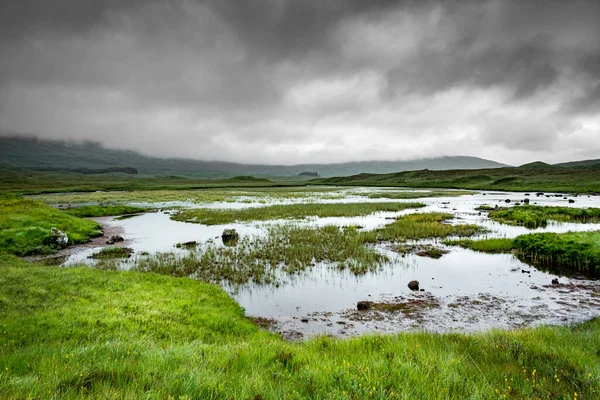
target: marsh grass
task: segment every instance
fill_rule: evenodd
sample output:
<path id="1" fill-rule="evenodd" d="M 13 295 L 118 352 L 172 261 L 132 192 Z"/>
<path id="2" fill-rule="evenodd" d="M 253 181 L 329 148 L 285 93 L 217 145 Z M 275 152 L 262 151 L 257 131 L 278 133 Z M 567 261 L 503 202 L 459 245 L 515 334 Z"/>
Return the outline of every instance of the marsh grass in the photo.
<path id="1" fill-rule="evenodd" d="M 559 234 L 555 233 L 538 233 L 520 236 L 514 239 L 514 247 L 520 256 L 528 262 L 545 269 L 563 273 L 579 273 L 596 277 L 600 276 L 600 231 L 593 232 L 572 232 Z"/>
<path id="2" fill-rule="evenodd" d="M 365 241 L 369 242 L 388 241 L 403 241 L 413 239 L 422 239 L 435 237 L 440 238 L 451 236 L 471 236 L 486 230 L 478 225 L 452 225 L 446 222 L 454 217 L 452 214 L 442 213 L 416 213 L 398 217 L 394 222 L 376 230 L 364 233 Z"/>
<path id="3" fill-rule="evenodd" d="M 471 195 L 477 193 L 470 191 L 463 191 L 453 190 L 437 191 L 434 190 L 430 191 L 424 191 L 420 192 L 408 191 L 389 191 L 377 192 L 369 194 L 368 197 L 375 199 L 379 198 L 396 199 L 417 199 L 421 198 L 442 197 L 456 197 L 466 195 Z"/>
<path id="4" fill-rule="evenodd" d="M 112 259 L 129 258 L 133 254 L 133 250 L 131 248 L 123 247 L 118 247 L 115 246 L 111 247 L 107 247 L 89 256 L 89 258 L 94 259 Z"/>
<path id="5" fill-rule="evenodd" d="M 386 256 L 365 245 L 360 233 L 355 229 L 344 229 L 334 226 L 328 226 L 320 228 L 307 228 L 290 225 L 278 225 L 269 228 L 267 234 L 262 236 L 242 238 L 235 247 L 224 247 L 209 243 L 200 246 L 188 254 L 164 253 L 138 259 L 134 266 L 135 270 L 147 272 L 149 271 L 174 276 L 190 276 L 203 281 L 218 283 L 225 282 L 231 285 L 243 285 L 249 283 L 280 285 L 282 277 L 295 275 L 313 267 L 318 263 L 325 263 L 336 269 L 343 270 L 347 269 L 358 275 L 375 270 L 388 260 Z"/>
<path id="6" fill-rule="evenodd" d="M 600 222 L 600 208 L 578 208 L 551 206 L 522 205 L 509 208 L 500 209 L 489 212 L 489 218 L 496 221 L 507 224 L 524 226 L 528 228 L 533 229 L 540 227 L 545 227 L 549 221 L 583 223 L 595 223 Z"/>
<path id="7" fill-rule="evenodd" d="M 505 238 L 489 238 L 487 239 L 474 240 L 470 239 L 446 240 L 443 244 L 454 246 L 458 246 L 476 251 L 493 254 L 502 253 L 509 253 L 513 251 L 514 247 L 513 239 Z"/>
<path id="8" fill-rule="evenodd" d="M 340 217 L 363 216 L 382 211 L 397 212 L 412 208 L 425 207 L 423 203 L 389 203 L 346 203 L 332 204 L 312 203 L 277 205 L 239 209 L 193 209 L 181 210 L 171 218 L 175 220 L 185 222 L 199 223 L 207 225 L 214 225 L 245 221 L 258 221 L 288 219 L 303 219 L 307 217 Z"/>
<path id="9" fill-rule="evenodd" d="M 38 200 L 48 204 L 79 204 L 84 203 L 109 204 L 115 205 L 133 203 L 189 202 L 193 203 L 234 202 L 238 201 L 248 203 L 273 201 L 289 199 L 304 199 L 314 197 L 332 199 L 341 197 L 339 192 L 348 188 L 316 187 L 259 187 L 255 188 L 249 187 L 241 188 L 233 186 L 232 187 L 199 189 L 169 190 L 106 191 L 71 193 L 61 193 L 30 195 L 31 199 Z"/>
<path id="10" fill-rule="evenodd" d="M 82 218 L 87 217 L 119 216 L 143 213 L 148 211 L 150 209 L 123 205 L 95 205 L 93 206 L 83 206 L 62 210 L 67 214 Z"/>
<path id="11" fill-rule="evenodd" d="M 50 254 L 56 251 L 55 247 L 47 243 L 46 239 L 50 236 L 50 231 L 52 227 L 58 228 L 67 234 L 69 244 L 86 243 L 90 237 L 101 235 L 101 226 L 95 222 L 71 216 L 37 201 L 29 200 L 17 196 L 7 195 L 0 195 L 0 254 L 4 252 L 21 256 L 33 254 Z"/>
<path id="12" fill-rule="evenodd" d="M 225 247 L 210 243 L 199 245 L 188 253 L 161 253 L 154 256 L 136 259 L 133 268 L 138 271 L 153 272 L 179 277 L 186 276 L 209 282 L 218 283 L 225 282 L 232 286 L 244 285 L 250 282 L 265 285 L 280 285 L 283 278 L 301 273 L 320 263 L 324 263 L 335 269 L 348 270 L 357 275 L 376 271 L 389 260 L 387 256 L 372 247 L 373 243 L 384 241 L 403 241 L 407 239 L 454 236 L 468 236 L 481 231 L 481 227 L 468 225 L 451 225 L 444 223 L 452 215 L 436 213 L 414 214 L 400 217 L 391 224 L 372 231 L 363 231 L 354 226 L 344 227 L 331 226 L 319 227 L 306 227 L 290 224 L 281 224 L 269 227 L 265 235 L 242 237 L 235 247 Z M 438 257 L 435 249 L 427 256 Z"/>
<path id="13" fill-rule="evenodd" d="M 382 336 L 367 335 L 345 340 L 322 336 L 300 343 L 290 343 L 260 329 L 244 316 L 243 310 L 219 287 L 197 281 L 143 273 L 102 271 L 86 268 L 58 268 L 25 263 L 15 258 L 0 258 L 0 398 L 116 399 L 120 398 L 173 399 L 306 399 L 310 398 L 391 399 L 446 399 L 557 398 L 593 399 L 600 397 L 600 352 L 600 319 L 569 327 L 543 327 L 506 331 L 495 330 L 474 334 L 417 332 Z"/>

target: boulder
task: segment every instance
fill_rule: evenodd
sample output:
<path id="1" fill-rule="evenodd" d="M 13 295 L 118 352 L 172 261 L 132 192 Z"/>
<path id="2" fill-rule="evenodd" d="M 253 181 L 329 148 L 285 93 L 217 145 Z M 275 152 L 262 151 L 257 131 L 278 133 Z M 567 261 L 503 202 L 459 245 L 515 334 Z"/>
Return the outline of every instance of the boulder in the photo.
<path id="1" fill-rule="evenodd" d="M 506 203 L 510 203 L 512 201 L 510 199 L 506 199 L 505 201 Z"/>
<path id="2" fill-rule="evenodd" d="M 225 246 L 235 246 L 239 240 L 239 236 L 238 232 L 234 229 L 225 229 L 222 234 L 221 237 L 222 240 Z"/>
<path id="3" fill-rule="evenodd" d="M 419 291 L 419 281 L 415 280 L 408 282 L 408 288 L 413 291 Z"/>
<path id="4" fill-rule="evenodd" d="M 110 245 L 114 244 L 118 242 L 123 242 L 124 240 L 124 238 L 122 236 L 118 235 L 112 235 L 109 240 L 106 241 L 106 244 Z"/>
<path id="5" fill-rule="evenodd" d="M 526 204 L 529 204 L 530 203 L 530 199 L 528 198 L 526 198 L 522 201 Z"/>
<path id="6" fill-rule="evenodd" d="M 571 203 L 575 203 L 575 200 L 573 199 L 569 199 L 568 202 Z"/>
<path id="7" fill-rule="evenodd" d="M 60 230 L 54 227 L 50 228 L 50 235 L 46 238 L 45 242 L 49 245 L 55 247 L 61 248 L 61 249 L 66 247 L 68 243 L 68 238 L 67 234 Z"/>
<path id="8" fill-rule="evenodd" d="M 557 278 L 553 278 L 555 279 L 552 279 L 551 283 L 553 284 L 551 285 L 559 285 L 559 280 Z"/>
<path id="9" fill-rule="evenodd" d="M 370 301 L 359 301 L 357 304 L 357 310 L 367 310 L 371 308 L 373 303 Z"/>

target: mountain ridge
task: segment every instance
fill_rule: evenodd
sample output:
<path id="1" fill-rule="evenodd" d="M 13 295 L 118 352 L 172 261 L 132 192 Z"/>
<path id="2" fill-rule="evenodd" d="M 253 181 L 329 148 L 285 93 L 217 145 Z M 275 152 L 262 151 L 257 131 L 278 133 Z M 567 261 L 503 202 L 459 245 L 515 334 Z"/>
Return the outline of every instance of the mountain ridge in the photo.
<path id="1" fill-rule="evenodd" d="M 313 171 L 324 177 L 355 175 L 362 172 L 369 173 L 386 173 L 426 169 L 435 170 L 495 168 L 508 166 L 497 162 L 480 158 L 467 156 L 447 156 L 398 161 L 359 161 L 325 164 L 321 163 L 313 164 L 275 165 L 246 164 L 221 161 L 207 161 L 178 158 L 164 158 L 147 156 L 131 150 L 117 150 L 104 147 L 98 142 L 78 142 L 51 140 L 32 137 L 11 135 L 13 136 L 0 136 L 0 163 L 8 166 L 29 169 L 43 169 L 48 168 L 69 170 L 80 169 L 134 168 L 138 170 L 140 175 L 160 176 L 175 175 L 190 177 L 223 178 L 241 175 L 302 177 L 298 175 L 306 171 Z"/>

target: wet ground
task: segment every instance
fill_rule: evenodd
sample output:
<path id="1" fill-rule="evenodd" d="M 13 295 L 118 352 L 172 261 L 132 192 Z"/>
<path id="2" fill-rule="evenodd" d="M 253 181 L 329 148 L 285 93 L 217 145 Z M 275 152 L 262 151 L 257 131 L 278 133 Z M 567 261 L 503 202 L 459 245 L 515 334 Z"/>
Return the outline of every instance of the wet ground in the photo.
<path id="1" fill-rule="evenodd" d="M 378 244 L 377 249 L 387 254 L 392 260 L 377 272 L 357 277 L 347 271 L 336 270 L 325 264 L 319 264 L 299 276 L 288 277 L 280 287 L 248 285 L 240 288 L 224 286 L 245 309 L 248 315 L 259 318 L 263 324 L 291 339 L 299 339 L 316 334 L 348 336 L 369 332 L 395 332 L 415 329 L 433 331 L 475 331 L 493 328 L 511 328 L 544 324 L 563 324 L 582 321 L 600 315 L 600 282 L 560 277 L 558 286 L 551 283 L 556 276 L 538 270 L 506 254 L 489 255 L 455 247 L 447 247 L 434 239 L 409 244 L 433 244 L 449 252 L 438 259 L 395 253 L 389 244 Z M 314 218 L 294 222 L 313 226 L 334 225 L 343 226 L 356 225 L 368 230 L 380 227 L 405 213 L 440 211 L 455 214 L 452 223 L 474 223 L 485 227 L 490 231 L 484 237 L 513 237 L 525 233 L 548 231 L 558 232 L 600 230 L 600 224 L 553 223 L 534 230 L 496 223 L 474 209 L 482 204 L 508 206 L 529 198 L 532 204 L 578 207 L 600 207 L 600 196 L 586 196 L 574 197 L 575 203 L 570 203 L 563 196 L 483 192 L 472 195 L 412 200 L 426 203 L 428 207 L 396 213 L 378 213 L 365 217 L 339 218 Z M 163 252 L 187 251 L 174 248 L 176 244 L 189 241 L 220 243 L 220 235 L 225 228 L 235 228 L 242 236 L 265 234 L 265 225 L 290 221 L 270 221 L 208 226 L 170 220 L 170 211 L 159 211 L 121 220 L 110 218 L 96 219 L 105 226 L 105 235 L 120 233 L 127 239 L 122 245 L 133 249 L 135 254 Z M 355 188 L 342 191 L 345 198 L 327 199 L 319 196 L 270 202 L 232 202 L 203 205 L 209 207 L 232 208 L 312 201 L 329 202 L 398 201 L 404 200 L 370 199 L 364 195 L 382 189 Z M 60 255 L 65 264 L 94 263 L 88 257 L 102 248 L 106 238 L 100 238 L 87 245 L 70 248 Z M 406 285 L 413 280 L 418 280 L 423 291 L 412 292 Z M 358 301 L 370 301 L 376 306 L 358 312 Z M 152 204 L 156 207 L 170 208 L 168 204 Z"/>

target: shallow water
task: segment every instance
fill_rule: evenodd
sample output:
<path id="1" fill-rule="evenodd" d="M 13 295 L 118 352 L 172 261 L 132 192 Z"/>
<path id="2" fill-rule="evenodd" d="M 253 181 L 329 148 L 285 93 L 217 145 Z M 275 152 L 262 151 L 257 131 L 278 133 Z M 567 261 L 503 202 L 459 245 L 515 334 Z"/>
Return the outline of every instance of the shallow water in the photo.
<path id="1" fill-rule="evenodd" d="M 339 271 L 326 264 L 319 264 L 298 276 L 284 278 L 280 287 L 248 285 L 240 288 L 223 287 L 246 309 L 247 315 L 273 319 L 273 329 L 295 339 L 316 334 L 351 335 L 367 332 L 391 332 L 415 329 L 438 331 L 460 330 L 466 331 L 536 325 L 542 323 L 561 324 L 584 320 L 600 314 L 600 283 L 560 278 L 561 286 L 549 285 L 554 276 L 543 272 L 521 262 L 511 255 L 489 255 L 455 247 L 446 247 L 434 239 L 417 243 L 434 243 L 450 252 L 438 260 L 410 255 L 402 257 L 383 244 L 376 247 L 392 259 L 377 272 L 357 277 L 348 271 Z M 409 213 L 440 211 L 455 214 L 454 223 L 475 223 L 490 230 L 483 237 L 514 237 L 524 233 L 550 231 L 555 232 L 600 230 L 600 224 L 553 223 L 534 230 L 496 223 L 474 209 L 483 204 L 504 206 L 511 205 L 525 198 L 524 193 L 481 193 L 457 197 L 439 197 L 405 201 L 419 201 L 427 204 L 425 208 L 373 214 L 365 217 L 333 218 L 312 218 L 294 222 L 311 226 L 336 225 L 340 226 L 357 225 L 369 230 L 391 222 L 396 216 Z M 126 239 L 124 245 L 139 253 L 174 252 L 176 244 L 189 241 L 221 243 L 220 235 L 225 228 L 234 228 L 243 236 L 265 234 L 266 225 L 290 221 L 269 221 L 209 226 L 172 221 L 168 212 L 154 212 L 123 220 L 104 218 L 98 220 L 112 230 L 121 232 Z M 422 305 L 407 312 L 356 311 L 356 303 L 363 300 L 379 302 L 403 303 L 419 300 Z M 529 197 L 532 204 L 578 207 L 600 207 L 600 196 L 579 196 L 573 205 L 561 197 L 536 197 L 533 193 Z M 369 201 L 404 201 L 384 199 L 367 199 L 364 195 L 381 189 L 354 188 L 344 191 L 345 199 L 287 199 L 276 204 L 304 201 L 338 202 Z M 83 262 L 92 263 L 87 257 L 103 247 L 87 245 L 71 249 L 66 266 Z M 235 203 L 212 203 L 210 207 L 241 207 L 269 205 L 274 203 Z M 424 292 L 413 292 L 408 289 L 407 282 L 418 279 Z M 510 204 L 505 203 L 505 199 L 512 199 Z"/>

